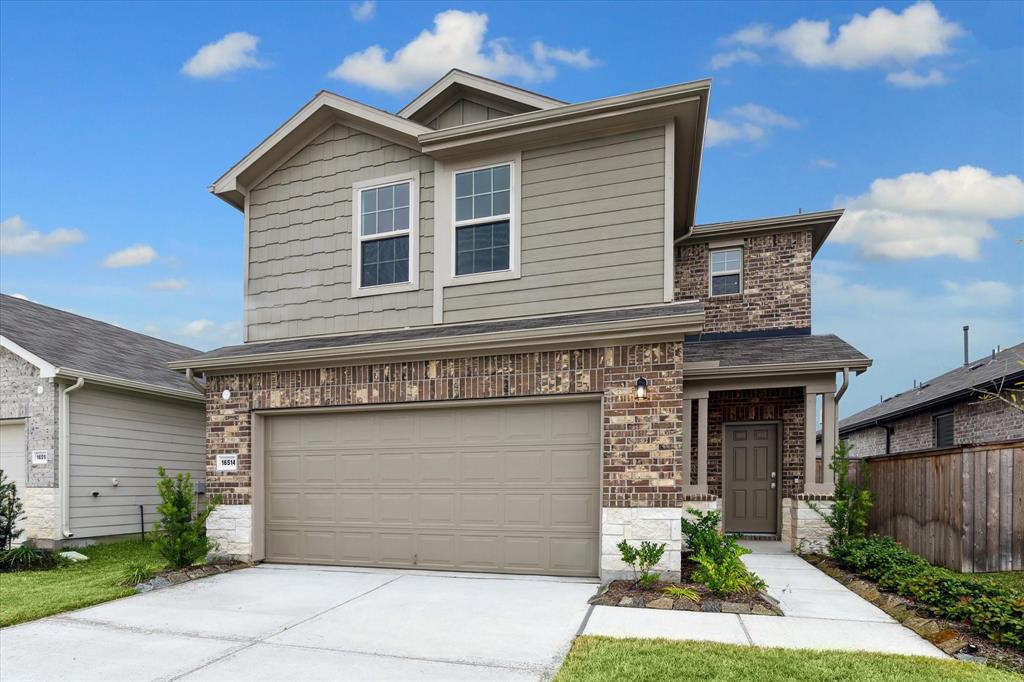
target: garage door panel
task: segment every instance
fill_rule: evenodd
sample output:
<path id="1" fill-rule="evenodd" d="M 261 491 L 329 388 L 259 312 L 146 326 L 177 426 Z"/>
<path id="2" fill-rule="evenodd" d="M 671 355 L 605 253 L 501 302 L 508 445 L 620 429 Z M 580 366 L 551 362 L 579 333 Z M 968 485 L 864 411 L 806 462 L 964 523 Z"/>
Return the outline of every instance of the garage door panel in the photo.
<path id="1" fill-rule="evenodd" d="M 429 408 L 292 415 L 267 418 L 267 559 L 277 561 L 567 575 L 596 575 L 599 532 L 600 410 L 597 402 Z"/>

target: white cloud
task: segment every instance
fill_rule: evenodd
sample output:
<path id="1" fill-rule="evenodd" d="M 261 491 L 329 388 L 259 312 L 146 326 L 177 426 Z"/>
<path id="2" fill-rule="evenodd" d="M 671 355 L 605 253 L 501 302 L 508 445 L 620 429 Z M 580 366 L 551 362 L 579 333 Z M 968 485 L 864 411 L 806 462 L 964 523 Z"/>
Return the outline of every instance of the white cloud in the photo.
<path id="1" fill-rule="evenodd" d="M 371 21 L 374 18 L 376 10 L 376 2 L 373 0 L 365 0 L 361 2 L 354 2 L 350 4 L 350 11 L 353 19 L 358 22 L 363 23 Z"/>
<path id="2" fill-rule="evenodd" d="M 949 52 L 953 40 L 965 32 L 959 25 L 943 17 L 931 2 L 923 1 L 909 6 L 898 13 L 884 7 L 876 8 L 866 16 L 857 14 L 833 33 L 829 20 L 814 20 L 802 18 L 787 27 L 777 30 L 762 24 L 745 27 L 720 41 L 724 45 L 740 47 L 711 57 L 713 68 L 724 68 L 741 61 L 754 62 L 761 56 L 756 50 L 775 49 L 785 57 L 807 67 L 820 68 L 860 69 L 896 64 L 909 65 L 922 59 L 940 56 Z M 926 78 L 936 78 L 931 72 Z"/>
<path id="3" fill-rule="evenodd" d="M 375 45 L 349 55 L 327 75 L 384 91 L 397 93 L 425 86 L 454 67 L 494 78 L 517 78 L 524 81 L 533 82 L 552 78 L 557 72 L 554 62 L 588 69 L 596 63 L 586 49 L 572 51 L 535 42 L 532 56 L 516 53 L 508 39 L 498 38 L 485 42 L 489 17 L 483 13 L 448 10 L 435 15 L 433 28 L 424 30 L 410 42 L 389 56 L 385 48 Z"/>
<path id="4" fill-rule="evenodd" d="M 829 170 L 838 168 L 838 163 L 834 160 L 827 158 L 817 158 L 812 161 L 812 165 L 818 168 L 825 169 Z"/>
<path id="5" fill-rule="evenodd" d="M 259 38 L 244 32 L 234 32 L 226 35 L 218 41 L 203 46 L 182 66 L 182 73 L 195 78 L 211 78 L 246 68 L 261 68 L 267 65 L 257 55 Z"/>
<path id="6" fill-rule="evenodd" d="M 215 323 L 208 319 L 198 319 L 185 324 L 179 331 L 180 334 L 191 337 L 203 337 L 216 327 Z"/>
<path id="7" fill-rule="evenodd" d="M 67 247 L 85 241 L 85 235 L 77 229 L 58 228 L 46 234 L 31 229 L 27 222 L 19 216 L 15 215 L 0 222 L 0 254 L 9 256 L 36 255 L 52 254 Z"/>
<path id="8" fill-rule="evenodd" d="M 109 254 L 102 264 L 107 268 L 115 268 L 136 267 L 149 264 L 155 260 L 157 253 L 151 246 L 143 244 L 137 244 L 116 252 Z"/>
<path id="9" fill-rule="evenodd" d="M 955 170 L 941 170 L 930 173 L 907 173 L 896 178 L 875 180 L 867 193 L 851 198 L 839 198 L 837 205 L 846 204 L 848 210 L 833 233 L 833 241 L 855 245 L 862 256 L 901 260 L 948 255 L 967 260 L 978 259 L 981 241 L 996 235 L 989 221 L 1024 216 L 1024 183 L 1016 175 L 994 176 L 985 169 L 964 165 Z"/>
<path id="10" fill-rule="evenodd" d="M 762 60 L 760 56 L 756 51 L 741 48 L 720 53 L 717 53 L 712 56 L 710 64 L 713 70 L 728 68 L 738 63 L 758 63 Z"/>
<path id="11" fill-rule="evenodd" d="M 775 127 L 792 128 L 800 127 L 798 122 L 766 107 L 754 104 L 746 104 L 729 109 L 727 113 L 728 119 L 708 118 L 705 136 L 705 146 L 709 147 L 739 141 L 756 142 L 764 139 L 768 130 Z"/>
<path id="12" fill-rule="evenodd" d="M 891 73 L 886 76 L 886 81 L 891 84 L 900 87 L 910 88 L 914 89 L 945 84 L 947 82 L 943 72 L 938 69 L 931 69 L 927 74 L 922 74 L 910 69 Z"/>
<path id="13" fill-rule="evenodd" d="M 241 342 L 241 324 L 238 320 L 219 324 L 204 318 L 188 322 L 177 330 L 176 335 L 190 343 L 200 343 L 200 345 L 219 344 L 231 344 Z"/>
<path id="14" fill-rule="evenodd" d="M 148 285 L 149 289 L 160 291 L 166 291 L 181 290 L 187 287 L 188 283 L 187 279 L 166 279 L 152 282 Z"/>

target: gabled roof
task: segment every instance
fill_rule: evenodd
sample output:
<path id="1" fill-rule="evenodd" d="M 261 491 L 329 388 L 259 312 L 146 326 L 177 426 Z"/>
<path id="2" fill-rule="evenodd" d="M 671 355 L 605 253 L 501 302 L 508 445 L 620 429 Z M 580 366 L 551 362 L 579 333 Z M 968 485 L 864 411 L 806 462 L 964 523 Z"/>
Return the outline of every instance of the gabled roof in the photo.
<path id="1" fill-rule="evenodd" d="M 110 324 L 0 293 L 0 337 L 4 347 L 40 368 L 42 375 L 76 379 L 82 377 L 102 384 L 115 385 L 164 395 L 202 401 L 202 396 L 185 377 L 167 367 L 168 362 L 197 354 L 198 350 L 127 330 Z"/>
<path id="2" fill-rule="evenodd" d="M 831 210 L 766 218 L 694 225 L 690 233 L 680 238 L 678 242 L 699 242 L 732 237 L 739 237 L 788 231 L 810 229 L 812 233 L 812 255 L 816 254 L 819 249 L 844 213 L 844 209 Z"/>
<path id="3" fill-rule="evenodd" d="M 838 422 L 841 434 L 874 425 L 876 421 L 889 421 L 946 404 L 956 400 L 977 399 L 981 397 L 975 389 L 991 390 L 1005 381 L 1005 387 L 1009 388 L 1014 382 L 1024 378 L 1024 367 L 1020 363 L 1024 358 L 1024 342 L 994 354 L 990 355 L 925 381 L 919 386 L 898 394 Z"/>
<path id="4" fill-rule="evenodd" d="M 507 84 L 457 69 L 452 69 L 398 112 L 398 116 L 420 122 L 425 124 L 457 99 L 466 95 L 480 95 L 501 105 L 512 113 L 520 113 L 566 105 L 565 102 Z"/>

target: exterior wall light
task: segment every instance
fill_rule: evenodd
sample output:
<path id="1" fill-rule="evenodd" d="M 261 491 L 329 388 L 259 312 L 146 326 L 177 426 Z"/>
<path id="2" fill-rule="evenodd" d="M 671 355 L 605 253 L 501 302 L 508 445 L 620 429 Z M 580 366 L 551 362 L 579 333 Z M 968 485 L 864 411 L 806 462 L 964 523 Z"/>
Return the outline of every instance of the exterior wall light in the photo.
<path id="1" fill-rule="evenodd" d="M 230 390 L 228 389 L 224 389 L 221 395 L 223 400 L 226 401 L 230 399 L 232 394 Z"/>
<path id="2" fill-rule="evenodd" d="M 637 379 L 636 384 L 636 395 L 638 399 L 645 399 L 647 396 L 647 388 L 648 384 L 647 379 L 641 376 Z"/>

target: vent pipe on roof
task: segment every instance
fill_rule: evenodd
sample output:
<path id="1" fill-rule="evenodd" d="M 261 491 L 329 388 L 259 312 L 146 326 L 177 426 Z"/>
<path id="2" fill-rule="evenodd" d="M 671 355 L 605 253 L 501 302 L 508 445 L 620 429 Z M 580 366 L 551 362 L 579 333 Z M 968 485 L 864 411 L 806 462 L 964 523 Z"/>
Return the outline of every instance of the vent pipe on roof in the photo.
<path id="1" fill-rule="evenodd" d="M 963 338 L 964 366 L 966 366 L 970 364 L 969 355 L 969 326 L 964 324 L 963 329 Z"/>

